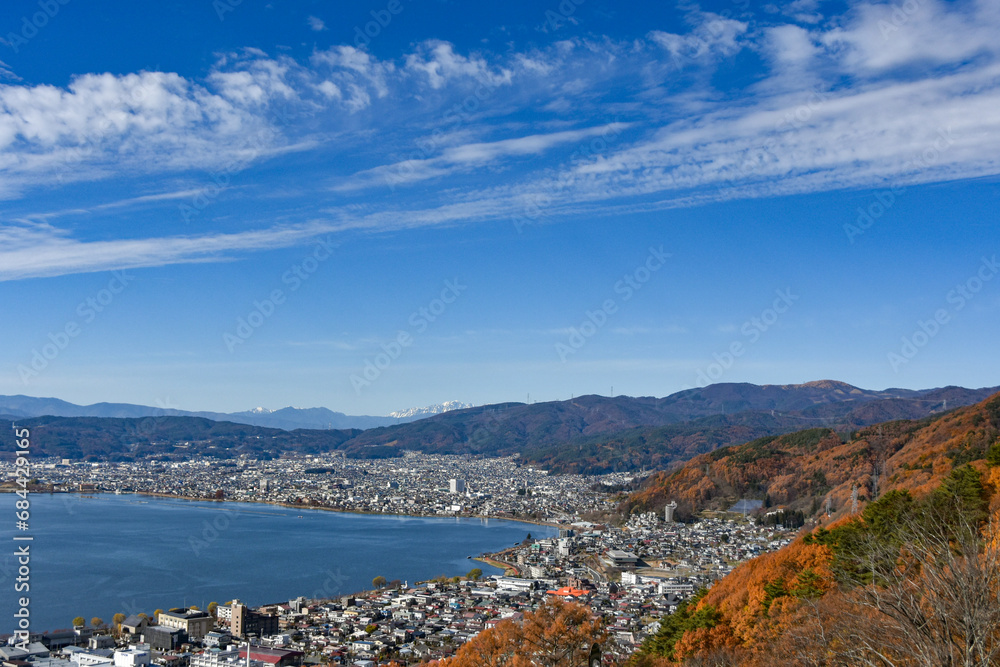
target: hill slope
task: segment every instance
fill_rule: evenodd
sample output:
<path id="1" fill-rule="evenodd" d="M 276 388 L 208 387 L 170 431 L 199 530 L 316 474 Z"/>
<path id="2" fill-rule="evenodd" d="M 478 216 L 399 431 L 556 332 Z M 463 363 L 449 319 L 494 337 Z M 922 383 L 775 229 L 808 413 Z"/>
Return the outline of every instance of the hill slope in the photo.
<path id="1" fill-rule="evenodd" d="M 192 417 L 164 417 L 128 418 L 70 417 L 36 417 L 17 420 L 17 426 L 31 429 L 32 455 L 68 458 L 78 461 L 124 461 L 141 459 L 186 460 L 199 456 L 228 459 L 243 454 L 259 458 L 273 458 L 287 452 L 308 453 L 313 454 L 335 450 L 346 441 L 359 434 L 359 430 L 304 430 L 288 431 Z M 13 429 L 0 429 L 0 445 L 6 457 L 15 453 Z"/>
<path id="2" fill-rule="evenodd" d="M 741 497 L 756 498 L 812 513 L 829 501 L 834 513 L 848 512 L 855 484 L 862 501 L 876 493 L 896 487 L 922 493 L 938 484 L 953 466 L 983 458 L 987 447 L 996 439 L 1000 415 L 1000 399 L 994 397 L 980 404 L 916 421 L 894 421 L 866 427 L 853 433 L 846 441 L 831 429 L 819 428 L 776 437 L 770 436 L 697 456 L 676 471 L 657 473 L 623 505 L 624 511 L 657 510 L 671 500 L 678 502 L 681 515 L 703 509 L 724 509 Z"/>
<path id="3" fill-rule="evenodd" d="M 814 497 L 816 470 L 832 476 L 852 469 L 864 474 L 864 466 L 852 463 L 854 456 L 886 461 L 877 500 L 870 503 L 871 489 L 862 492 L 857 514 L 845 506 L 828 518 L 822 510 L 816 518 L 821 524 L 781 550 L 746 562 L 665 623 L 665 627 L 630 664 L 635 667 L 681 664 L 773 665 L 779 655 L 783 664 L 993 664 L 1000 655 L 1000 544 L 985 519 L 1000 519 L 1000 393 L 983 402 L 920 422 L 890 423 L 868 428 L 846 443 L 819 430 L 729 448 L 694 460 L 675 474 L 658 480 L 629 503 L 650 500 L 650 490 L 665 486 L 668 492 L 711 493 L 713 488 L 735 488 L 774 473 L 789 491 L 788 502 L 793 506 Z M 846 488 L 832 480 L 828 495 Z M 973 633 L 979 637 L 975 646 L 966 641 Z"/>

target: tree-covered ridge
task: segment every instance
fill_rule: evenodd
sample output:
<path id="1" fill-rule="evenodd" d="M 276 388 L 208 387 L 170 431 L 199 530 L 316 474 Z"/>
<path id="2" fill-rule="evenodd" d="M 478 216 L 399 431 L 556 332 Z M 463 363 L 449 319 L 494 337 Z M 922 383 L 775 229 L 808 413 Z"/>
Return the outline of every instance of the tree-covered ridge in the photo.
<path id="1" fill-rule="evenodd" d="M 828 511 L 839 517 L 892 489 L 905 489 L 922 496 L 938 486 L 952 469 L 973 461 L 1000 460 L 1000 394 L 978 404 L 917 420 L 896 420 L 841 434 L 829 429 L 811 429 L 787 435 L 761 438 L 696 457 L 678 469 L 655 474 L 622 505 L 625 512 L 658 510 L 668 502 L 676 500 L 680 517 L 702 509 L 724 509 L 740 498 L 758 498 L 767 504 L 802 511 L 811 517 Z"/>
<path id="2" fill-rule="evenodd" d="M 891 490 L 855 515 L 809 532 L 788 547 L 745 563 L 670 619 L 632 660 L 632 667 L 649 667 L 679 664 L 748 665 L 994 665 L 1000 658 L 1000 523 L 1000 468 L 980 460 L 953 469 L 935 489 L 920 496 L 907 490 Z"/>

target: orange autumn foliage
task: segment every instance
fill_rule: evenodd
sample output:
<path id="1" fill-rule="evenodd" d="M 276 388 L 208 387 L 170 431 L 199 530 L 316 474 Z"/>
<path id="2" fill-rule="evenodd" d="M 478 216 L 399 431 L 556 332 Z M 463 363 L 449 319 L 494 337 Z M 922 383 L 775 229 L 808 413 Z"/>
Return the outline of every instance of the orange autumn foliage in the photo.
<path id="1" fill-rule="evenodd" d="M 878 487 L 879 497 L 891 490 L 905 490 L 917 498 L 929 496 L 954 471 L 967 463 L 980 473 L 986 493 L 993 493 L 990 512 L 1000 526 L 1000 399 L 998 394 L 981 403 L 921 422 L 895 422 L 865 429 L 846 444 L 833 437 L 814 437 L 802 447 L 803 438 L 781 438 L 729 448 L 696 458 L 674 473 L 661 473 L 625 506 L 647 507 L 670 498 L 698 510 L 706 499 L 723 504 L 740 495 L 745 488 L 764 485 L 772 502 L 798 501 L 803 508 L 801 496 L 808 498 L 815 480 L 825 480 L 835 511 L 835 520 L 825 524 L 828 530 L 850 522 L 850 492 L 856 483 L 861 490 L 859 510 L 865 507 L 872 481 L 873 460 L 883 465 Z M 673 647 L 678 663 L 668 663 L 662 658 L 646 657 L 634 663 L 643 667 L 670 664 L 738 664 L 752 667 L 779 664 L 825 664 L 818 656 L 850 653 L 850 634 L 843 629 L 860 628 L 877 637 L 887 619 L 860 604 L 857 592 L 838 589 L 831 571 L 833 553 L 828 546 L 799 539 L 781 550 L 744 563 L 710 589 L 697 605 L 697 609 L 716 609 L 720 617 L 715 627 L 688 630 Z M 984 536 L 987 553 L 1000 549 L 1000 531 Z M 808 571 L 809 587 L 801 584 Z"/>
<path id="2" fill-rule="evenodd" d="M 520 623 L 505 619 L 495 627 L 484 631 L 461 647 L 454 657 L 437 663 L 441 667 L 586 667 L 593 644 L 602 644 L 606 638 L 603 621 L 593 618 L 589 608 L 576 603 L 552 599 L 535 611 L 527 613 Z"/>

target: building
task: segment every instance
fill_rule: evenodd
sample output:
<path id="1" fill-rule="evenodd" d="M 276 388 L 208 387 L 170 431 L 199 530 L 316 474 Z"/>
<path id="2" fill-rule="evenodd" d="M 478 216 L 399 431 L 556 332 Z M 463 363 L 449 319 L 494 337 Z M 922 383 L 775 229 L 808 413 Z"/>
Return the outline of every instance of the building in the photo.
<path id="1" fill-rule="evenodd" d="M 159 612 L 157 619 L 158 625 L 168 628 L 183 630 L 191 640 L 199 640 L 212 630 L 214 623 L 214 618 L 207 612 L 189 609 L 176 608 L 166 612 Z"/>
<path id="2" fill-rule="evenodd" d="M 231 632 L 233 636 L 243 638 L 250 636 L 262 637 L 277 634 L 279 629 L 277 616 L 259 613 L 249 609 L 245 604 L 234 601 L 231 610 Z"/>
<path id="3" fill-rule="evenodd" d="M 131 635 L 135 635 L 140 634 L 144 630 L 148 623 L 148 618 L 144 615 L 131 615 L 124 620 L 120 626 L 122 632 Z"/>
<path id="4" fill-rule="evenodd" d="M 189 638 L 187 633 L 183 628 L 158 625 L 147 627 L 143 632 L 143 641 L 151 646 L 149 648 L 160 651 L 172 651 L 180 648 L 183 644 L 187 643 Z"/>
<path id="5" fill-rule="evenodd" d="M 635 553 L 616 550 L 609 550 L 606 557 L 613 567 L 635 567 L 638 563 L 638 558 Z"/>
<path id="6" fill-rule="evenodd" d="M 230 646 L 227 650 L 222 650 L 215 648 L 211 648 L 199 654 L 192 655 L 190 659 L 190 667 L 246 667 L 245 652 L 242 661 L 240 658 L 240 652 L 238 648 L 234 646 Z M 252 661 L 250 667 L 264 667 L 258 662 Z"/>
<path id="7" fill-rule="evenodd" d="M 203 639 L 203 644 L 207 647 L 217 647 L 223 649 L 227 647 L 232 641 L 232 637 L 229 632 L 211 631 Z M 219 607 L 221 608 L 229 609 L 228 607 Z"/>
<path id="8" fill-rule="evenodd" d="M 450 479 L 450 490 L 449 488 L 451 494 L 460 494 L 465 492 L 466 488 L 466 483 L 464 479 L 456 479 L 452 478 L 454 479 Z"/>
<path id="9" fill-rule="evenodd" d="M 251 661 L 258 661 L 266 667 L 301 667 L 304 655 L 304 652 L 273 648 L 269 648 L 258 646 L 252 646 L 250 649 L 250 657 Z M 244 647 L 240 649 L 240 656 L 241 660 L 245 660 L 247 655 L 247 649 Z"/>
<path id="10" fill-rule="evenodd" d="M 674 519 L 674 514 L 677 507 L 677 502 L 673 501 L 666 505 L 664 509 L 664 519 L 666 523 L 673 523 Z"/>
<path id="11" fill-rule="evenodd" d="M 115 667 L 138 667 L 144 665 L 150 665 L 151 661 L 151 655 L 149 650 L 133 646 L 126 650 L 119 650 L 114 653 L 114 663 Z"/>

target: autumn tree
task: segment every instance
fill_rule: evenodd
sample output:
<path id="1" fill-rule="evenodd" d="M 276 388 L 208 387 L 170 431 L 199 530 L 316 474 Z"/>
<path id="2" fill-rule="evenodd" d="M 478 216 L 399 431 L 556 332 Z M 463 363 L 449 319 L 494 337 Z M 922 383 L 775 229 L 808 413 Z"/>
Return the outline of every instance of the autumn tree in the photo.
<path id="1" fill-rule="evenodd" d="M 576 603 L 553 599 L 547 601 L 535 611 L 527 613 L 520 623 L 507 619 L 463 645 L 452 659 L 441 663 L 443 667 L 588 667 L 593 647 L 605 642 L 606 636 L 602 620 L 593 618 L 590 609 Z"/>
<path id="2" fill-rule="evenodd" d="M 218 602 L 213 601 L 208 604 L 207 608 L 207 612 L 212 616 L 216 616 L 217 611 L 218 607 Z"/>
<path id="3" fill-rule="evenodd" d="M 1000 523 L 988 520 L 990 489 L 986 488 L 977 469 L 968 466 L 954 470 L 937 491 L 919 502 L 902 492 L 889 492 L 866 509 L 861 520 L 818 536 L 835 550 L 835 568 L 843 590 L 800 609 L 804 614 L 784 643 L 798 656 L 795 664 L 817 665 L 834 664 L 893 666 L 897 665 L 952 666 L 990 665 L 1000 663 Z"/>
<path id="4" fill-rule="evenodd" d="M 103 619 L 99 618 L 101 617 L 92 617 L 91 622 L 92 627 L 97 628 L 101 627 L 104 623 Z"/>
<path id="5" fill-rule="evenodd" d="M 483 576 L 483 571 L 479 568 L 472 568 L 467 575 L 467 578 L 472 580 L 477 581 Z"/>
<path id="6" fill-rule="evenodd" d="M 85 625 L 86 621 L 84 617 L 78 616 L 73 619 L 72 623 L 74 627 L 81 627 Z"/>
<path id="7" fill-rule="evenodd" d="M 375 589 L 380 589 L 386 585 L 387 581 L 384 576 L 379 575 L 372 579 L 372 584 Z"/>
<path id="8" fill-rule="evenodd" d="M 1000 529 L 995 523 L 987 528 L 985 541 L 978 527 L 963 518 L 938 516 L 931 520 L 925 516 L 908 522 L 908 537 L 899 549 L 887 554 L 885 545 L 871 542 L 861 561 L 870 568 L 872 582 L 855 588 L 850 598 L 870 621 L 844 638 L 850 641 L 848 655 L 859 665 L 886 664 L 881 655 L 897 656 L 895 664 L 940 665 L 991 665 L 1000 659 L 1000 552 L 996 543 Z"/>
<path id="9" fill-rule="evenodd" d="M 125 614 L 119 612 L 113 615 L 113 619 L 114 631 L 119 634 L 121 630 L 121 625 L 126 619 Z"/>

